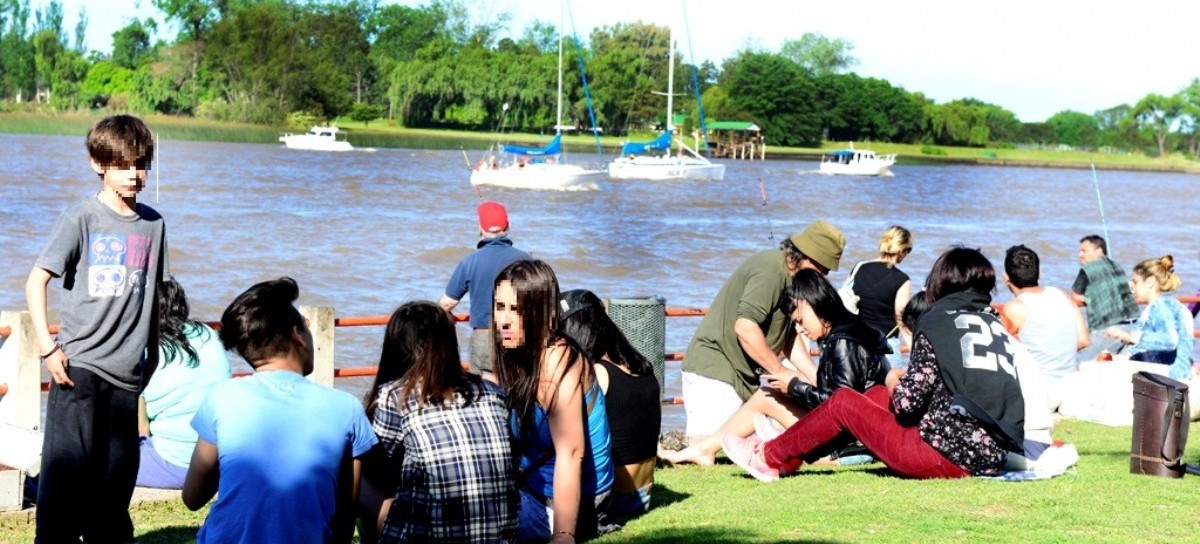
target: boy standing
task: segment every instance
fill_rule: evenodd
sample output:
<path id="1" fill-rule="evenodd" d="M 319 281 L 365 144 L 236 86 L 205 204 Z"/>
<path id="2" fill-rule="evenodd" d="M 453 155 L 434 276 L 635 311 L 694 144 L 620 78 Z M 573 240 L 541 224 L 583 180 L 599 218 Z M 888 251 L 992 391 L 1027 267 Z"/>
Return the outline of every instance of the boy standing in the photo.
<path id="1" fill-rule="evenodd" d="M 133 542 L 133 527 L 128 511 L 138 469 L 137 395 L 145 382 L 144 372 L 156 366 L 157 348 L 155 288 L 168 267 L 164 219 L 151 207 L 136 202 L 154 155 L 154 138 L 145 124 L 134 116 L 120 115 L 102 119 L 89 129 L 86 141 L 92 167 L 103 182 L 100 192 L 67 208 L 54 225 L 49 242 L 37 260 L 26 283 L 26 296 L 41 356 L 52 381 L 48 399 L 37 507 L 36 538 L 38 542 L 78 542 L 79 537 L 96 542 Z M 50 278 L 62 278 L 60 329 L 56 341 L 48 332 L 46 293 Z"/>

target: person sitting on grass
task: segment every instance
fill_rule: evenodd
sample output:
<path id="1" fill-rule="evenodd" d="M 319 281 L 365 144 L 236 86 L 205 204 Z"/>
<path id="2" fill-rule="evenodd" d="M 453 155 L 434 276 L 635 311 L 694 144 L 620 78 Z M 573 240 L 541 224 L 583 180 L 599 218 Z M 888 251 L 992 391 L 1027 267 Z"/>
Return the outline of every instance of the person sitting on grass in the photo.
<path id="1" fill-rule="evenodd" d="M 875 386 L 862 393 L 849 388 L 838 388 L 828 399 L 775 439 L 764 443 L 752 437 L 747 439 L 728 433 L 722 443 L 728 457 L 760 481 L 773 481 L 824 455 L 852 436 L 894 473 L 907 478 L 959 478 L 974 475 L 997 475 L 1004 467 L 1008 451 L 1022 452 L 1024 437 L 1024 402 L 1014 361 L 1014 341 L 990 306 L 990 292 L 997 284 L 993 265 L 977 250 L 955 246 L 937 259 L 927 280 L 927 295 L 934 303 L 920 319 L 908 370 L 894 369 L 888 374 L 886 386 Z"/>
<path id="2" fill-rule="evenodd" d="M 672 463 L 693 463 L 701 465 L 711 465 L 722 446 L 722 438 L 728 434 L 746 438 L 757 430 L 764 440 L 780 434 L 767 418 L 775 420 L 784 428 L 791 427 L 798 419 L 824 402 L 839 388 L 846 387 L 860 392 L 874 386 L 883 384 L 889 368 L 887 356 L 890 351 L 883 334 L 847 310 L 836 290 L 820 272 L 805 269 L 797 272 L 782 299 L 785 312 L 795 324 L 799 334 L 791 356 L 798 373 L 765 374 L 763 378 L 767 383 L 713 434 L 678 452 L 664 450 L 659 452 L 660 457 Z M 808 354 L 809 339 L 816 341 L 820 348 L 820 363 L 815 365 Z"/>
<path id="3" fill-rule="evenodd" d="M 226 348 L 234 350 L 255 369 L 254 375 L 217 384 L 191 421 L 198 436 L 181 496 L 188 509 L 197 510 L 218 496 L 197 536 L 197 542 L 246 543 L 277 542 L 300 543 L 350 543 L 354 528 L 354 510 L 362 457 L 378 442 L 360 402 L 350 394 L 310 382 L 304 377 L 313 371 L 314 342 L 304 318 L 292 304 L 300 296 L 296 281 L 286 277 L 257 284 L 238 296 L 223 313 L 219 335 Z"/>
<path id="4" fill-rule="evenodd" d="M 577 342 L 583 353 L 593 364 L 597 380 L 604 392 L 612 442 L 611 450 L 615 476 L 608 514 L 622 518 L 638 515 L 649 511 L 656 459 L 657 438 L 661 423 L 661 391 L 652 365 L 630 342 L 608 315 L 602 302 L 593 292 L 586 290 L 571 290 L 563 293 L 561 299 L 563 333 Z"/>
<path id="5" fill-rule="evenodd" d="M 1172 256 L 1166 255 L 1160 258 L 1144 260 L 1135 266 L 1131 276 L 1130 285 L 1137 303 L 1146 305 L 1130 333 L 1119 327 L 1112 327 L 1105 331 L 1106 336 L 1131 345 L 1130 360 L 1168 365 L 1168 377 L 1193 385 L 1189 389 L 1192 421 L 1200 417 L 1200 380 L 1193 381 L 1192 360 L 1194 320 L 1190 311 L 1173 296 L 1163 296 L 1179 287 L 1181 281 L 1174 271 L 1174 261 Z"/>
<path id="6" fill-rule="evenodd" d="M 203 323 L 190 319 L 187 297 L 181 285 L 171 276 L 158 285 L 157 296 L 160 336 L 158 366 L 139 398 L 139 432 L 142 436 L 137 486 L 173 489 L 182 488 L 198 435 L 190 424 L 198 408 L 215 385 L 231 378 L 230 364 L 216 332 Z"/>
<path id="7" fill-rule="evenodd" d="M 432 302 L 419 301 L 403 304 L 392 315 L 388 323 L 375 382 L 364 401 L 384 455 L 367 457 L 361 503 L 367 507 L 370 522 L 380 530 L 379 542 L 516 542 L 518 506 L 516 471 L 509 432 L 507 398 L 498 386 L 461 368 L 454 324 L 447 312 Z"/>
<path id="8" fill-rule="evenodd" d="M 604 512 L 613 483 L 614 475 L 605 398 L 592 369 L 572 340 L 563 335 L 559 316 L 560 298 L 557 278 L 549 265 L 539 260 L 519 260 L 504 268 L 497 277 L 494 288 L 493 322 L 495 370 L 501 386 L 508 394 L 512 415 L 510 421 L 520 454 L 520 488 L 519 541 L 567 543 L 594 537 L 598 532 L 598 512 Z"/>

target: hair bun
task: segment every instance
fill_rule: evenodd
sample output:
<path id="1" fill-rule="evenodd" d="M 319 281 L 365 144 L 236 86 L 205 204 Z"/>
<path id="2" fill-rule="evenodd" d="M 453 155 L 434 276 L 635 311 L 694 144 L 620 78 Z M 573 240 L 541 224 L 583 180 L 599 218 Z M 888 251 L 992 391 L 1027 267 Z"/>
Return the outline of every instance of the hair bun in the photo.
<path id="1" fill-rule="evenodd" d="M 1171 255 L 1167 254 L 1159 259 L 1159 264 L 1169 273 L 1174 273 L 1173 267 L 1174 261 Z"/>

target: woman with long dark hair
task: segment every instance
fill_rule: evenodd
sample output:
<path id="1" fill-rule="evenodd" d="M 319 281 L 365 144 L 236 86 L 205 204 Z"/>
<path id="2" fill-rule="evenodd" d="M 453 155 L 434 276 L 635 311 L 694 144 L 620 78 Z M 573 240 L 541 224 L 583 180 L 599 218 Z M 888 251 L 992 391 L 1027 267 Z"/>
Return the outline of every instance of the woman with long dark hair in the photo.
<path id="1" fill-rule="evenodd" d="M 610 448 L 610 437 L 604 396 L 591 368 L 573 341 L 561 333 L 558 282 L 552 269 L 544 261 L 516 261 L 500 272 L 495 283 L 493 311 L 494 364 L 501 386 L 507 391 L 521 459 L 521 482 L 520 540 L 530 542 L 571 542 L 596 535 L 597 515 L 608 496 L 614 479 Z"/>
<path id="2" fill-rule="evenodd" d="M 996 281 L 994 267 L 978 250 L 956 247 L 939 256 L 927 280 L 926 291 L 933 305 L 919 319 L 910 366 L 906 370 L 894 369 L 888 374 L 886 387 L 876 385 L 862 394 L 847 387 L 836 390 L 828 399 L 777 438 L 766 443 L 726 434 L 724 449 L 729 458 L 760 480 L 770 481 L 820 457 L 850 435 L 858 439 L 870 453 L 898 475 L 911 478 L 957 478 L 973 475 L 995 475 L 1003 469 L 1007 452 L 1023 452 L 1024 401 L 1016 375 L 1014 342 L 989 304 Z"/>
<path id="3" fill-rule="evenodd" d="M 376 381 L 363 401 L 385 457 L 366 463 L 366 479 L 372 489 L 362 494 L 380 532 L 379 542 L 515 542 L 517 535 L 517 497 L 506 398 L 497 386 L 465 371 L 461 366 L 454 326 L 448 313 L 432 302 L 419 301 L 403 304 L 392 315 L 387 326 Z M 380 504 L 372 504 L 371 495 L 387 496 Z"/>
<path id="4" fill-rule="evenodd" d="M 847 387 L 861 392 L 872 386 L 883 384 L 889 368 L 887 358 L 889 352 L 884 335 L 847 310 L 837 292 L 823 275 L 813 270 L 800 270 L 796 274 L 782 299 L 783 309 L 801 332 L 792 354 L 798 373 L 764 374 L 765 385 L 713 434 L 678 452 L 660 451 L 659 456 L 673 463 L 714 464 L 716 454 L 722 447 L 722 438 L 728 434 L 745 438 L 758 431 L 765 439 L 777 436 L 780 430 L 772 430 L 771 418 L 781 426 L 774 429 L 790 427 L 801 417 L 824 402 L 839 388 Z M 810 338 L 820 346 L 819 364 L 814 363 L 807 353 Z"/>
<path id="5" fill-rule="evenodd" d="M 171 276 L 159 284 L 156 294 L 159 314 L 159 364 L 139 398 L 139 430 L 142 437 L 137 486 L 172 489 L 181 489 L 198 435 L 189 423 L 213 386 L 232 377 L 230 363 L 215 331 L 203 323 L 191 319 L 188 301 L 183 287 Z"/>
<path id="6" fill-rule="evenodd" d="M 657 438 L 661 423 L 661 391 L 652 365 L 629 341 L 609 316 L 602 301 L 591 291 L 581 289 L 562 292 L 561 303 L 563 333 L 577 343 L 588 360 L 592 361 L 596 378 L 605 394 L 606 410 L 612 437 L 612 458 L 615 470 L 615 479 L 608 514 L 624 517 L 636 515 L 649 511 L 656 457 Z"/>

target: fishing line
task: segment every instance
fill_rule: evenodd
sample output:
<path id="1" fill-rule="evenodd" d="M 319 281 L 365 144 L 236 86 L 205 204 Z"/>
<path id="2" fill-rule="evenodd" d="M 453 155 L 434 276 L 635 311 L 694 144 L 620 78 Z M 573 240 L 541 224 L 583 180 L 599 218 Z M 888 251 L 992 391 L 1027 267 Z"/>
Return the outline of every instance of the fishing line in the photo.
<path id="1" fill-rule="evenodd" d="M 1094 163 L 1091 163 L 1091 167 L 1094 186 L 1098 202 L 1104 237 L 1108 247 L 1107 254 L 1109 258 L 1113 258 L 1114 254 L 1112 249 L 1113 245 L 1112 240 L 1109 236 L 1101 195 L 1101 193 Z"/>
<path id="2" fill-rule="evenodd" d="M 158 159 L 161 151 L 160 140 L 159 136 L 156 132 L 155 137 L 155 150 L 153 164 L 159 164 L 159 166 L 154 168 L 155 174 L 155 187 L 156 191 L 155 204 L 159 203 L 159 174 L 161 167 Z"/>
<path id="3" fill-rule="evenodd" d="M 769 235 L 768 239 L 774 241 L 773 225 L 771 221 L 770 215 L 766 210 L 768 200 L 764 182 L 760 177 L 759 179 L 759 185 L 761 200 L 761 205 L 760 209 L 766 217 L 768 223 Z"/>

